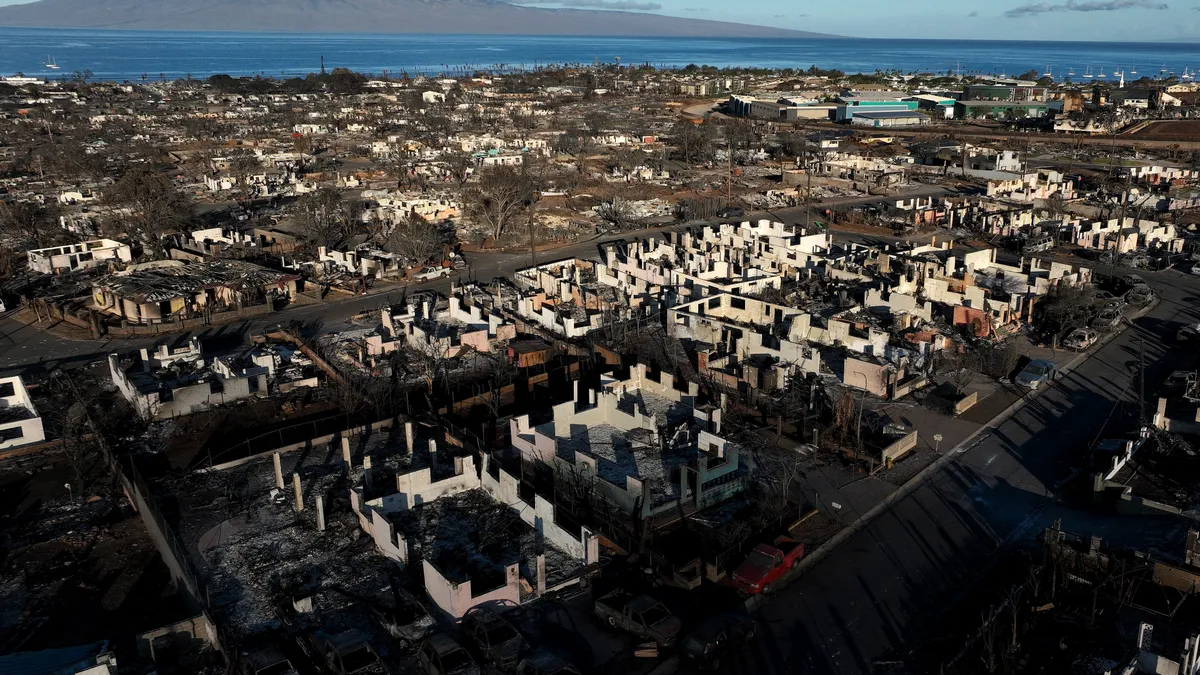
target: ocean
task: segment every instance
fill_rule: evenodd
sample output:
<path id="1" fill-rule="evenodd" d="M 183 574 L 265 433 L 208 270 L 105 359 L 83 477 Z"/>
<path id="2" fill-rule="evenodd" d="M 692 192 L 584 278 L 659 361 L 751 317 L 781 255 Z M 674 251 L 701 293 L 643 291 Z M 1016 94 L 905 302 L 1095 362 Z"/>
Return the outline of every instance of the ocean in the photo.
<path id="1" fill-rule="evenodd" d="M 881 70 L 953 72 L 1012 76 L 1032 70 L 1084 83 L 1086 74 L 1116 79 L 1122 70 L 1128 80 L 1170 72 L 1182 75 L 1200 69 L 1200 44 L 877 39 L 631 38 L 529 36 L 329 34 L 133 31 L 76 29 L 0 28 L 0 73 L 56 78 L 87 69 L 101 80 L 200 78 L 219 73 L 234 75 L 295 76 L 319 71 L 322 56 L 327 68 L 342 67 L 365 73 L 457 73 L 467 68 L 499 70 L 561 64 L 590 64 L 598 61 L 673 67 L 688 65 L 823 68 L 855 73 Z M 59 70 L 45 68 L 46 62 L 57 63 Z"/>

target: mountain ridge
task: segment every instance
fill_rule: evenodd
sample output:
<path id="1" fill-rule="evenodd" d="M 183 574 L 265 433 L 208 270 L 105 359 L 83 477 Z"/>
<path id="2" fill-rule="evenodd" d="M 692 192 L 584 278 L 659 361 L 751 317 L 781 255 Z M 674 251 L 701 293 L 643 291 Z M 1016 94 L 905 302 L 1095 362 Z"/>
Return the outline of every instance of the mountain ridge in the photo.
<path id="1" fill-rule="evenodd" d="M 30 3 L 0 7 L 0 26 L 114 29 L 314 33 L 343 33 L 547 35 L 625 37 L 757 37 L 830 38 L 838 36 L 764 26 L 622 11 L 530 7 L 489 0 L 40 0 Z"/>

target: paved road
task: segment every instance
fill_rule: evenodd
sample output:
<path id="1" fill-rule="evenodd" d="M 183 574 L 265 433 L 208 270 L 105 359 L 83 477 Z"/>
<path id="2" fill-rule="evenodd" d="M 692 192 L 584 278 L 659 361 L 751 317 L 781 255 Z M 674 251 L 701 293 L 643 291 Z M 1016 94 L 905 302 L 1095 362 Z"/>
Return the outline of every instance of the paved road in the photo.
<path id="1" fill-rule="evenodd" d="M 1069 473 L 1064 453 L 1093 441 L 1110 415 L 1116 427 L 1136 424 L 1138 385 L 1130 386 L 1139 358 L 1139 340 L 1145 341 L 1147 391 L 1160 382 L 1184 357 L 1170 344 L 1177 326 L 1200 318 L 1200 280 L 1172 271 L 1147 276 L 1162 293 L 1163 301 L 1134 325 L 988 435 L 976 440 L 965 452 L 784 591 L 761 611 L 765 637 L 727 671 L 739 673 L 837 673 L 841 675 L 870 672 L 873 661 L 911 646 L 964 583 L 969 583 L 1004 542 L 1032 537 L 1058 517 L 1066 530 L 1093 533 L 1124 543 L 1182 550 L 1186 521 L 1177 517 L 1109 517 L 1065 507 L 1053 501 L 1052 487 Z"/>

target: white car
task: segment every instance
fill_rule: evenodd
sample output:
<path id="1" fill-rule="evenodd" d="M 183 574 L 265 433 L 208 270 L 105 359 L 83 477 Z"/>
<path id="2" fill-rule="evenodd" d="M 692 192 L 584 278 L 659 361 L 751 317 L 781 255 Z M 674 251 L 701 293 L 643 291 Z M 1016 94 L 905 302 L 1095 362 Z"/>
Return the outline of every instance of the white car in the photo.
<path id="1" fill-rule="evenodd" d="M 1073 331 L 1063 342 L 1064 347 L 1080 351 L 1085 350 L 1095 344 L 1099 338 L 1099 332 L 1090 328 L 1078 328 Z"/>
<path id="2" fill-rule="evenodd" d="M 429 266 L 423 268 L 421 271 L 413 275 L 415 280 L 422 281 L 427 281 L 451 275 L 451 271 L 449 268 Z"/>

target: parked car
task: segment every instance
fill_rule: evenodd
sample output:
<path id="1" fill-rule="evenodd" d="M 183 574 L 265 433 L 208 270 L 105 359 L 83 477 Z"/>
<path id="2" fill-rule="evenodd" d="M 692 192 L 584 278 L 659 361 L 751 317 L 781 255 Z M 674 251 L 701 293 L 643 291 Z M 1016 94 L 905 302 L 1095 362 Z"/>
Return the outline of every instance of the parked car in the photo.
<path id="1" fill-rule="evenodd" d="M 744 216 L 744 209 L 736 206 L 729 206 L 719 210 L 716 214 L 718 218 L 739 218 Z"/>
<path id="2" fill-rule="evenodd" d="M 1104 307 L 1090 324 L 1092 328 L 1100 330 L 1112 330 L 1118 327 L 1124 318 L 1122 311 L 1117 307 Z"/>
<path id="3" fill-rule="evenodd" d="M 1173 372 L 1164 382 L 1159 392 L 1161 396 L 1181 395 L 1194 385 L 1197 375 L 1195 371 L 1179 370 Z"/>
<path id="4" fill-rule="evenodd" d="M 413 279 L 420 281 L 427 281 L 451 275 L 451 271 L 449 268 L 441 267 L 428 266 L 423 268 L 420 272 L 414 274 Z"/>
<path id="5" fill-rule="evenodd" d="M 682 653 L 699 667 L 705 669 L 715 669 L 719 667 L 721 658 L 740 646 L 751 641 L 755 635 L 755 625 L 751 617 L 731 614 L 722 614 L 710 618 L 704 621 L 685 638 L 681 644 Z"/>
<path id="6" fill-rule="evenodd" d="M 676 641 L 682 623 L 660 602 L 646 595 L 635 595 L 625 590 L 615 590 L 595 601 L 594 610 L 597 616 L 615 628 L 619 628 L 645 639 L 652 639 L 661 647 L 671 646 Z"/>
<path id="7" fill-rule="evenodd" d="M 1153 300 L 1154 294 L 1153 290 L 1147 284 L 1139 284 L 1133 286 L 1125 295 L 1125 300 L 1129 303 L 1136 306 L 1144 306 L 1148 304 Z"/>
<path id="8" fill-rule="evenodd" d="M 1095 329 L 1089 328 L 1077 328 L 1069 334 L 1063 342 L 1064 347 L 1078 351 L 1082 351 L 1094 345 L 1099 340 L 1099 334 Z"/>
<path id="9" fill-rule="evenodd" d="M 1176 341 L 1181 342 L 1193 342 L 1200 338 L 1200 324 L 1189 324 L 1180 328 L 1176 335 Z"/>
<path id="10" fill-rule="evenodd" d="M 748 594 L 756 594 L 769 591 L 772 585 L 800 562 L 806 552 L 804 544 L 786 536 L 781 536 L 774 541 L 773 545 L 759 543 L 743 563 L 736 568 L 732 577 L 733 585 L 739 590 Z"/>
<path id="11" fill-rule="evenodd" d="M 544 650 L 538 650 L 526 656 L 518 665 L 516 669 L 516 675 L 580 675 L 580 671 L 575 666 L 554 654 Z"/>
<path id="12" fill-rule="evenodd" d="M 1013 382 L 1019 386 L 1035 390 L 1044 384 L 1052 381 L 1057 371 L 1055 365 L 1049 361 L 1041 360 L 1032 360 L 1016 377 Z"/>
<path id="13" fill-rule="evenodd" d="M 371 604 L 371 609 L 381 627 L 391 636 L 414 645 L 434 631 L 435 623 L 423 605 L 408 592 L 394 583 L 379 593 L 376 603 Z"/>
<path id="14" fill-rule="evenodd" d="M 387 673 L 382 661 L 367 641 L 365 635 L 360 631 L 352 629 L 337 634 L 327 636 L 323 643 L 325 665 L 328 672 L 338 675 Z"/>
<path id="15" fill-rule="evenodd" d="M 468 651 L 446 634 L 439 633 L 430 636 L 421 645 L 418 650 L 418 659 L 426 675 L 480 675 L 480 670 Z"/>
<path id="16" fill-rule="evenodd" d="M 240 660 L 240 672 L 244 675 L 298 675 L 298 672 L 287 657 L 278 649 L 274 647 L 266 647 L 253 652 L 243 654 Z"/>
<path id="17" fill-rule="evenodd" d="M 1102 307 L 1119 306 L 1124 304 L 1123 299 L 1107 291 L 1099 290 L 1094 295 L 1094 304 Z"/>
<path id="18" fill-rule="evenodd" d="M 463 634 L 483 660 L 504 671 L 510 670 L 516 666 L 521 655 L 528 650 L 528 644 L 516 628 L 496 611 L 487 607 L 475 607 L 468 611 L 462 619 L 460 627 Z"/>

